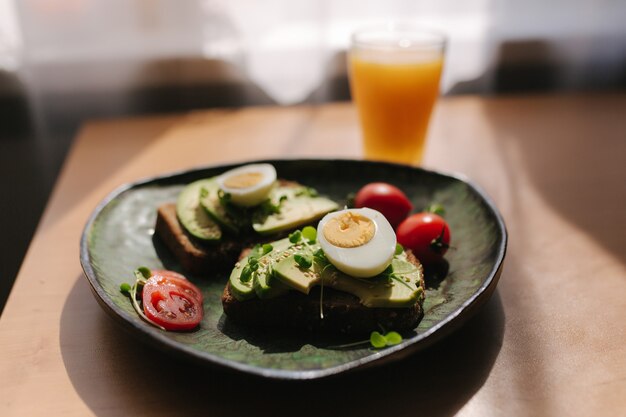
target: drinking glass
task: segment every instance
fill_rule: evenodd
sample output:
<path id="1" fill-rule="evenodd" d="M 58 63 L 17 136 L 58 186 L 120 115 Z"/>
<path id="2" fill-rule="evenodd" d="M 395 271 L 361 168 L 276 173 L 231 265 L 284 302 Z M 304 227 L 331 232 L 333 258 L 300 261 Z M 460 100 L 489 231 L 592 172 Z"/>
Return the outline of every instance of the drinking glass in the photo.
<path id="1" fill-rule="evenodd" d="M 420 164 L 423 155 L 430 116 L 439 92 L 439 84 L 443 66 L 446 37 L 442 34 L 410 25 L 402 24 L 368 28 L 355 32 L 352 36 L 348 58 L 351 93 L 358 111 L 362 132 L 365 158 L 412 164 Z"/>

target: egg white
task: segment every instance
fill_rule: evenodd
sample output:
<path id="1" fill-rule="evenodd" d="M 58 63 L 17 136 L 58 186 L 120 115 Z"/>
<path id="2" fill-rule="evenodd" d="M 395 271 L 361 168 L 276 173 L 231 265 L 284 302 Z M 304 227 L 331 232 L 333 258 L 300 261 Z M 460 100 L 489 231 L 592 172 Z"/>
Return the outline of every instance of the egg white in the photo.
<path id="1" fill-rule="evenodd" d="M 230 194 L 232 203 L 239 206 L 248 207 L 258 205 L 268 198 L 270 192 L 275 184 L 277 176 L 275 168 L 270 164 L 250 164 L 233 169 L 226 172 L 219 176 L 217 180 L 219 187 L 226 193 Z M 229 187 L 225 184 L 230 177 L 246 173 L 261 173 L 262 177 L 258 183 L 249 187 L 241 188 L 235 188 Z"/>
<path id="2" fill-rule="evenodd" d="M 317 239 L 328 260 L 339 270 L 353 277 L 364 278 L 374 277 L 384 271 L 392 261 L 396 246 L 396 236 L 393 229 L 385 217 L 378 211 L 368 208 L 342 210 L 328 214 L 318 223 L 317 234 Z M 375 228 L 374 235 L 371 240 L 363 245 L 352 248 L 344 248 L 333 245 L 324 237 L 324 228 L 328 221 L 349 211 L 370 219 L 374 224 Z"/>

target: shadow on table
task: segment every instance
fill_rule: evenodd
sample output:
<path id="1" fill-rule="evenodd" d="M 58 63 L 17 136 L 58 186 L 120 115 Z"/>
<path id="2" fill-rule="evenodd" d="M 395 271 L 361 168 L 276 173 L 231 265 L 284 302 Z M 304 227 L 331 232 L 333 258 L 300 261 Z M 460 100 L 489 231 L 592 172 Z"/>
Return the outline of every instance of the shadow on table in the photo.
<path id="1" fill-rule="evenodd" d="M 182 411 L 186 415 L 252 415 L 257 414 L 310 416 L 343 415 L 382 415 L 405 416 L 412 415 L 445 416 L 454 414 L 469 401 L 485 382 L 500 351 L 504 332 L 504 313 L 498 291 L 477 314 L 458 331 L 431 347 L 396 363 L 321 380 L 307 381 L 275 381 L 217 369 L 199 368 L 188 362 L 173 358 L 142 343 L 121 329 L 97 307 L 85 278 L 79 277 L 64 305 L 60 326 L 60 346 L 65 367 L 76 391 L 87 406 L 97 415 L 179 415 Z"/>
<path id="2" fill-rule="evenodd" d="M 622 232 L 626 223 L 626 188 L 623 183 L 626 176 L 624 160 L 626 153 L 626 141 L 624 137 L 624 116 L 624 95 L 610 96 L 581 95 L 565 100 L 558 96 L 533 101 L 533 110 L 521 113 L 514 110 L 520 107 L 519 99 L 509 101 L 502 99 L 485 103 L 483 108 L 487 119 L 491 121 L 502 155 L 518 157 L 533 186 L 545 201 L 568 221 L 574 224 L 626 264 L 626 235 Z M 517 178 L 512 173 L 510 190 L 515 190 Z M 565 237 L 555 236 L 555 241 Z"/>

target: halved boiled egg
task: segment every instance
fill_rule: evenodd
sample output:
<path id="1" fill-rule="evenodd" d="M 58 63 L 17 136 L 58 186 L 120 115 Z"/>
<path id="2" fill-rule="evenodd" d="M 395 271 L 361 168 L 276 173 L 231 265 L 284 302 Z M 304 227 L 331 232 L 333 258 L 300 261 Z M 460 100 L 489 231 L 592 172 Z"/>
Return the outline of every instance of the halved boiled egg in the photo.
<path id="1" fill-rule="evenodd" d="M 395 252 L 396 244 L 396 236 L 393 229 L 385 217 L 378 211 L 368 208 L 348 209 L 327 214 L 319 223 L 317 230 L 317 239 L 328 260 L 339 270 L 353 277 L 365 278 L 376 276 L 385 270 L 391 262 Z"/>
<path id="2" fill-rule="evenodd" d="M 247 207 L 258 205 L 268 198 L 270 192 L 276 181 L 277 176 L 275 168 L 269 164 L 252 164 L 239 167 L 228 171 L 219 176 L 217 180 L 220 189 L 231 195 L 231 202 L 237 205 Z"/>

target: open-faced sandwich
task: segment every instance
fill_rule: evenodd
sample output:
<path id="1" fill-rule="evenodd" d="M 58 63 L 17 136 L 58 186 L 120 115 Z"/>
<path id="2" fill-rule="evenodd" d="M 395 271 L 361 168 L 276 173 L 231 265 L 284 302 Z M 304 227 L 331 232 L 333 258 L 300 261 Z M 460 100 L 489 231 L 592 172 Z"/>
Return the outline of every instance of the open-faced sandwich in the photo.
<path id="1" fill-rule="evenodd" d="M 339 208 L 334 201 L 318 195 L 315 190 L 293 181 L 278 180 L 275 168 L 269 164 L 252 164 L 233 169 L 215 177 L 199 180 L 187 185 L 179 195 L 177 202 L 162 205 L 158 209 L 156 232 L 187 272 L 200 275 L 231 268 L 242 250 L 257 243 L 276 239 L 295 229 L 315 222 L 326 214 Z"/>
<path id="2" fill-rule="evenodd" d="M 387 183 L 369 183 L 355 193 L 354 208 L 339 210 L 337 203 L 298 183 L 277 179 L 275 168 L 267 164 L 253 164 L 231 170 L 219 176 L 196 181 L 184 187 L 176 202 L 159 206 L 156 231 L 188 273 L 202 275 L 227 269 L 231 271 L 221 297 L 223 310 L 228 320 L 245 326 L 263 326 L 289 328 L 296 332 L 316 332 L 351 335 L 377 334 L 376 330 L 389 330 L 393 338 L 371 343 L 376 347 L 399 343 L 401 336 L 397 333 L 414 330 L 422 318 L 425 293 L 424 269 L 441 262 L 450 242 L 449 226 L 433 210 L 444 211 L 436 204 L 424 212 L 408 215 L 413 207 L 402 191 Z M 202 304 L 179 275 L 173 272 L 140 268 L 135 273 L 135 285 L 123 284 L 122 290 L 129 294 L 138 313 L 148 321 L 167 330 L 192 329 L 191 317 L 198 326 L 202 317 Z M 190 316 L 183 327 L 169 316 L 177 311 Z M 150 318 L 158 315 L 159 321 Z"/>
<path id="3" fill-rule="evenodd" d="M 223 309 L 229 319 L 241 324 L 292 328 L 302 330 L 349 334 L 365 334 L 381 328 L 403 331 L 414 329 L 421 318 L 424 295 L 424 283 L 422 266 L 409 250 L 405 251 L 397 242 L 393 228 L 380 212 L 367 208 L 341 210 L 328 214 L 319 222 L 318 228 L 306 227 L 293 233 L 288 237 L 255 247 L 240 259 L 233 270 L 222 296 Z"/>

